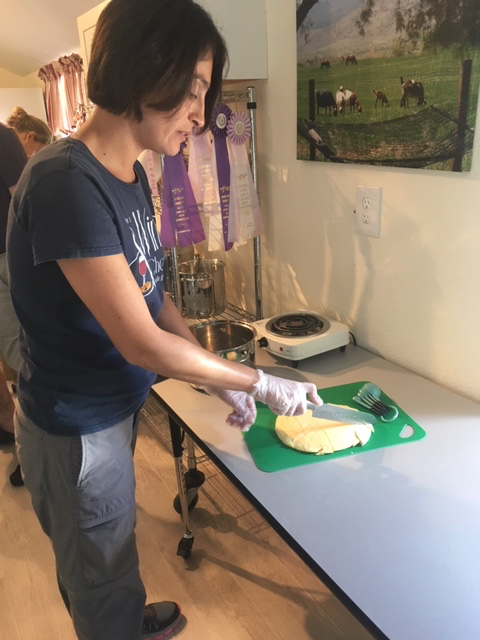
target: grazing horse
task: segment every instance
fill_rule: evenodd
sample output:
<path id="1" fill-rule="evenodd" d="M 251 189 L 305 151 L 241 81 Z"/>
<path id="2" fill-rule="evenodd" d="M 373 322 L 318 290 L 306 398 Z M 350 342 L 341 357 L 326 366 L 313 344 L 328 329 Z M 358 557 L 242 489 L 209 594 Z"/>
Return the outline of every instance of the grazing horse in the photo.
<path id="1" fill-rule="evenodd" d="M 383 91 L 377 90 L 373 90 L 374 93 L 376 97 L 375 102 L 375 110 L 377 107 L 377 102 L 380 101 L 381 103 L 382 109 L 383 107 L 384 106 L 389 106 L 389 102 L 387 97 L 385 93 Z"/>
<path id="2" fill-rule="evenodd" d="M 317 110 L 318 115 L 322 107 L 324 110 L 324 114 L 327 115 L 327 110 L 329 115 L 337 115 L 337 107 L 334 96 L 330 91 L 317 90 L 315 91 Z"/>
<path id="3" fill-rule="evenodd" d="M 349 63 L 352 64 L 357 65 L 357 60 L 355 55 L 351 54 L 349 55 L 347 55 L 345 59 L 346 65 L 347 67 Z"/>
<path id="4" fill-rule="evenodd" d="M 350 113 L 354 113 L 356 110 L 358 113 L 362 113 L 363 109 L 356 93 L 342 87 L 340 87 L 339 92 L 343 93 L 344 98 L 344 102 L 343 106 L 345 111 L 348 109 Z"/>
<path id="5" fill-rule="evenodd" d="M 424 96 L 424 88 L 422 83 L 414 80 L 408 80 L 404 82 L 403 77 L 399 77 L 402 85 L 402 94 L 400 102 L 400 107 L 408 107 L 410 97 L 417 99 L 417 105 L 421 106 L 426 104 L 426 100 Z"/>

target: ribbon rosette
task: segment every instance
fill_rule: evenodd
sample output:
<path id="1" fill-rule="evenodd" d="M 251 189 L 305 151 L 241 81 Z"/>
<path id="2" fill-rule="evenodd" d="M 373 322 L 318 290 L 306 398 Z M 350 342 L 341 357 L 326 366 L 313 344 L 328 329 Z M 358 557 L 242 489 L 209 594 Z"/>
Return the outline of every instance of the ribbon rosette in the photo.
<path id="1" fill-rule="evenodd" d="M 224 244 L 225 251 L 228 251 L 233 245 L 228 239 L 228 224 L 230 205 L 230 166 L 229 157 L 226 139 L 227 135 L 227 127 L 232 111 L 226 104 L 219 104 L 214 107 L 210 122 L 210 129 L 213 135 L 218 183 L 220 198 Z"/>
<path id="2" fill-rule="evenodd" d="M 230 141 L 236 145 L 244 145 L 251 136 L 251 124 L 247 116 L 242 112 L 232 113 L 227 125 L 227 134 Z"/>
<path id="3" fill-rule="evenodd" d="M 225 138 L 227 135 L 227 128 L 229 120 L 232 114 L 232 110 L 225 104 L 222 103 L 215 106 L 212 112 L 210 123 L 210 129 L 215 138 Z"/>

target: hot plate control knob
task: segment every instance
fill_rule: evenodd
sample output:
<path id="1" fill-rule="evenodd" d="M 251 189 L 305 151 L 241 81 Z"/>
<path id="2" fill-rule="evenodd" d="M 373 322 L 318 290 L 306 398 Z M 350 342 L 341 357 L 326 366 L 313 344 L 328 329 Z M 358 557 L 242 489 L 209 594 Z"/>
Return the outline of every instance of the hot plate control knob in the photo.
<path id="1" fill-rule="evenodd" d="M 264 348 L 268 347 L 268 341 L 264 336 L 257 341 L 258 346 Z"/>

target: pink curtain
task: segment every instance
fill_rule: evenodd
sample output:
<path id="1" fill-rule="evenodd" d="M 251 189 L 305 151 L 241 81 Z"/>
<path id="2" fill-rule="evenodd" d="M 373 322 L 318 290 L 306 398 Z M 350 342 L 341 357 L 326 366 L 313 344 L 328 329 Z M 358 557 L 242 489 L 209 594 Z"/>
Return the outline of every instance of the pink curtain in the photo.
<path id="1" fill-rule="evenodd" d="M 53 133 L 57 133 L 59 129 L 63 127 L 63 119 L 59 93 L 59 88 L 58 84 L 61 76 L 58 69 L 58 63 L 53 62 L 41 68 L 38 75 L 45 83 L 45 98 L 48 122 L 50 128 Z"/>
<path id="2" fill-rule="evenodd" d="M 66 108 L 69 127 L 72 130 L 76 122 L 75 117 L 78 104 L 86 104 L 86 98 L 84 86 L 83 71 L 83 66 L 81 57 L 77 54 L 73 54 L 69 56 L 60 58 L 59 62 L 63 69 L 64 79 L 64 84 L 66 99 Z"/>
<path id="3" fill-rule="evenodd" d="M 87 102 L 84 84 L 82 58 L 76 53 L 62 57 L 58 60 L 46 65 L 39 70 L 38 75 L 45 83 L 45 99 L 49 126 L 54 134 L 63 133 L 71 133 L 76 129 L 77 121 L 75 117 L 79 104 L 83 105 Z"/>

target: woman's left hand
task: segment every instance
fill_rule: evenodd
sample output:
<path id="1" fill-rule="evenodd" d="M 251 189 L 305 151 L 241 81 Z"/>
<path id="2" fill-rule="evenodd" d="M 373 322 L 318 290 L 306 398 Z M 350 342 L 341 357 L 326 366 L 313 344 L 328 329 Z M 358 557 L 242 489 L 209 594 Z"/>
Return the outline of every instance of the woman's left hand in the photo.
<path id="1" fill-rule="evenodd" d="M 210 394 L 218 397 L 235 410 L 228 415 L 226 422 L 232 426 L 240 427 L 242 432 L 247 432 L 251 426 L 255 421 L 257 413 L 255 401 L 252 396 L 244 392 L 223 389 L 219 387 L 205 387 L 205 390 Z"/>

